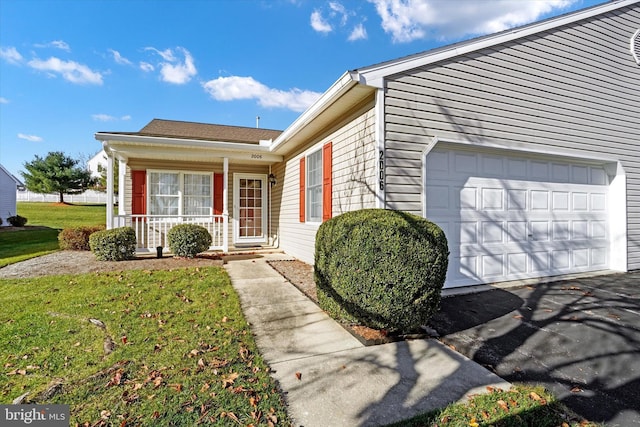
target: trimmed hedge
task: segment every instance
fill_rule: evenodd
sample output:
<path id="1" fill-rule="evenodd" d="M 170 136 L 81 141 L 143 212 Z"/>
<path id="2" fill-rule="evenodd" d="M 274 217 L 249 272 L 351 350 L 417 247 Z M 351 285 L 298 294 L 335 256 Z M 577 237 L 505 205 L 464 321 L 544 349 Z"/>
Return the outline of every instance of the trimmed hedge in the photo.
<path id="1" fill-rule="evenodd" d="M 211 245 L 212 241 L 212 237 L 206 228 L 193 224 L 181 224 L 171 228 L 167 234 L 167 242 L 174 256 L 191 258 L 195 257 L 198 253 L 206 251 Z"/>
<path id="2" fill-rule="evenodd" d="M 90 249 L 89 239 L 91 234 L 95 232 L 104 230 L 105 226 L 80 226 L 78 227 L 66 228 L 61 231 L 58 236 L 59 246 L 61 250 L 68 250 L 89 251 Z"/>
<path id="3" fill-rule="evenodd" d="M 449 255 L 447 241 L 443 231 L 435 224 L 423 218 L 404 212 L 380 209 L 366 209 L 346 213 L 324 222 L 319 228 L 316 236 L 314 272 L 320 306 L 332 316 L 345 322 L 362 324 L 369 327 L 396 332 L 413 332 L 426 323 L 439 307 L 441 291 L 445 280 Z"/>
<path id="4" fill-rule="evenodd" d="M 121 227 L 108 230 L 98 231 L 90 235 L 89 240 L 91 250 L 99 261 L 121 261 L 135 258 L 136 244 L 136 238 L 135 231 L 129 227 Z"/>
<path id="5" fill-rule="evenodd" d="M 11 225 L 15 227 L 21 227 L 25 226 L 28 220 L 26 218 L 19 215 L 14 215 L 16 216 L 11 216 L 7 218 L 7 222 Z"/>

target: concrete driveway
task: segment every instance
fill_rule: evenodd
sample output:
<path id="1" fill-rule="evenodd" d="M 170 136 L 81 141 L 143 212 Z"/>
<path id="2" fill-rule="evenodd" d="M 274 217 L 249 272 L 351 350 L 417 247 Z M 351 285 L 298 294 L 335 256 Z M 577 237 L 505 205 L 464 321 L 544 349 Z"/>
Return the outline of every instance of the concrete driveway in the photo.
<path id="1" fill-rule="evenodd" d="M 498 289 L 477 293 L 443 298 L 440 311 L 432 320 L 432 325 L 440 334 L 443 341 L 468 357 L 492 370 L 507 381 L 542 384 L 574 411 L 592 421 L 605 422 L 607 426 L 621 426 L 640 425 L 640 271 L 548 283 L 507 290 Z"/>

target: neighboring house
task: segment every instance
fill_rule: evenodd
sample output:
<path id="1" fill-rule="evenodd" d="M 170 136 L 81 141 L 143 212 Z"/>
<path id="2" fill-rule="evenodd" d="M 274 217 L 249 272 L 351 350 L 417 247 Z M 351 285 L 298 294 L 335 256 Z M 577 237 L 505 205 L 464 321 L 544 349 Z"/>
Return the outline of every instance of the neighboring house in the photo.
<path id="1" fill-rule="evenodd" d="M 0 218 L 2 222 L 1 226 L 8 226 L 7 218 L 17 214 L 16 199 L 16 192 L 18 187 L 23 184 L 9 172 L 0 164 Z"/>
<path id="2" fill-rule="evenodd" d="M 95 154 L 92 158 L 87 161 L 87 168 L 91 173 L 92 178 L 100 178 L 102 175 L 102 171 L 106 166 L 107 161 L 106 160 L 107 156 L 104 150 L 100 150 L 99 152 Z"/>
<path id="3" fill-rule="evenodd" d="M 174 223 L 193 220 L 207 226 L 214 236 L 213 248 L 227 250 L 231 245 L 275 245 L 303 261 L 313 262 L 315 232 L 323 221 L 342 212 L 373 207 L 402 210 L 427 217 L 445 229 L 451 251 L 446 287 L 606 270 L 640 269 L 640 3 L 636 0 L 624 0 L 604 4 L 537 23 L 344 73 L 324 95 L 283 132 L 258 129 L 155 120 L 137 133 L 99 132 L 95 137 L 104 143 L 111 172 L 114 159 L 120 162 L 120 183 L 124 183 L 118 214 L 108 218 L 109 226 L 134 225 L 142 247 L 165 246 L 161 237 Z"/>

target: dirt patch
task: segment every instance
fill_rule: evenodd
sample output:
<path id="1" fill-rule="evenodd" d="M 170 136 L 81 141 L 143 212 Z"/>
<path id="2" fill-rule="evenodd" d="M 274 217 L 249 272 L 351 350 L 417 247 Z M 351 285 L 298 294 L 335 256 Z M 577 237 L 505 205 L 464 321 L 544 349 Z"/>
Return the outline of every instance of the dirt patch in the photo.
<path id="1" fill-rule="evenodd" d="M 39 277 L 56 274 L 77 274 L 131 270 L 169 270 L 179 268 L 217 266 L 222 266 L 223 262 L 220 256 L 216 254 L 202 254 L 192 259 L 167 256 L 160 258 L 138 256 L 134 260 L 122 261 L 98 261 L 93 253 L 86 251 L 60 251 L 34 258 L 0 268 L 0 277 L 5 279 Z"/>

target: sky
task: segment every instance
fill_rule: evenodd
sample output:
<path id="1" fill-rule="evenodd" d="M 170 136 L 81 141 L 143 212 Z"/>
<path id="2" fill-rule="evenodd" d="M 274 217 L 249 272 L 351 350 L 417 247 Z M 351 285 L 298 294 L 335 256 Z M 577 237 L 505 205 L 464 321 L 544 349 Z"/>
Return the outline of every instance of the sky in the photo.
<path id="1" fill-rule="evenodd" d="M 1 0 L 0 5 L 0 164 L 20 179 L 25 163 L 59 150 L 83 163 L 102 149 L 94 134 L 99 131 L 136 132 L 155 118 L 284 130 L 345 72 L 599 4 L 604 0 L 195 0 Z"/>

